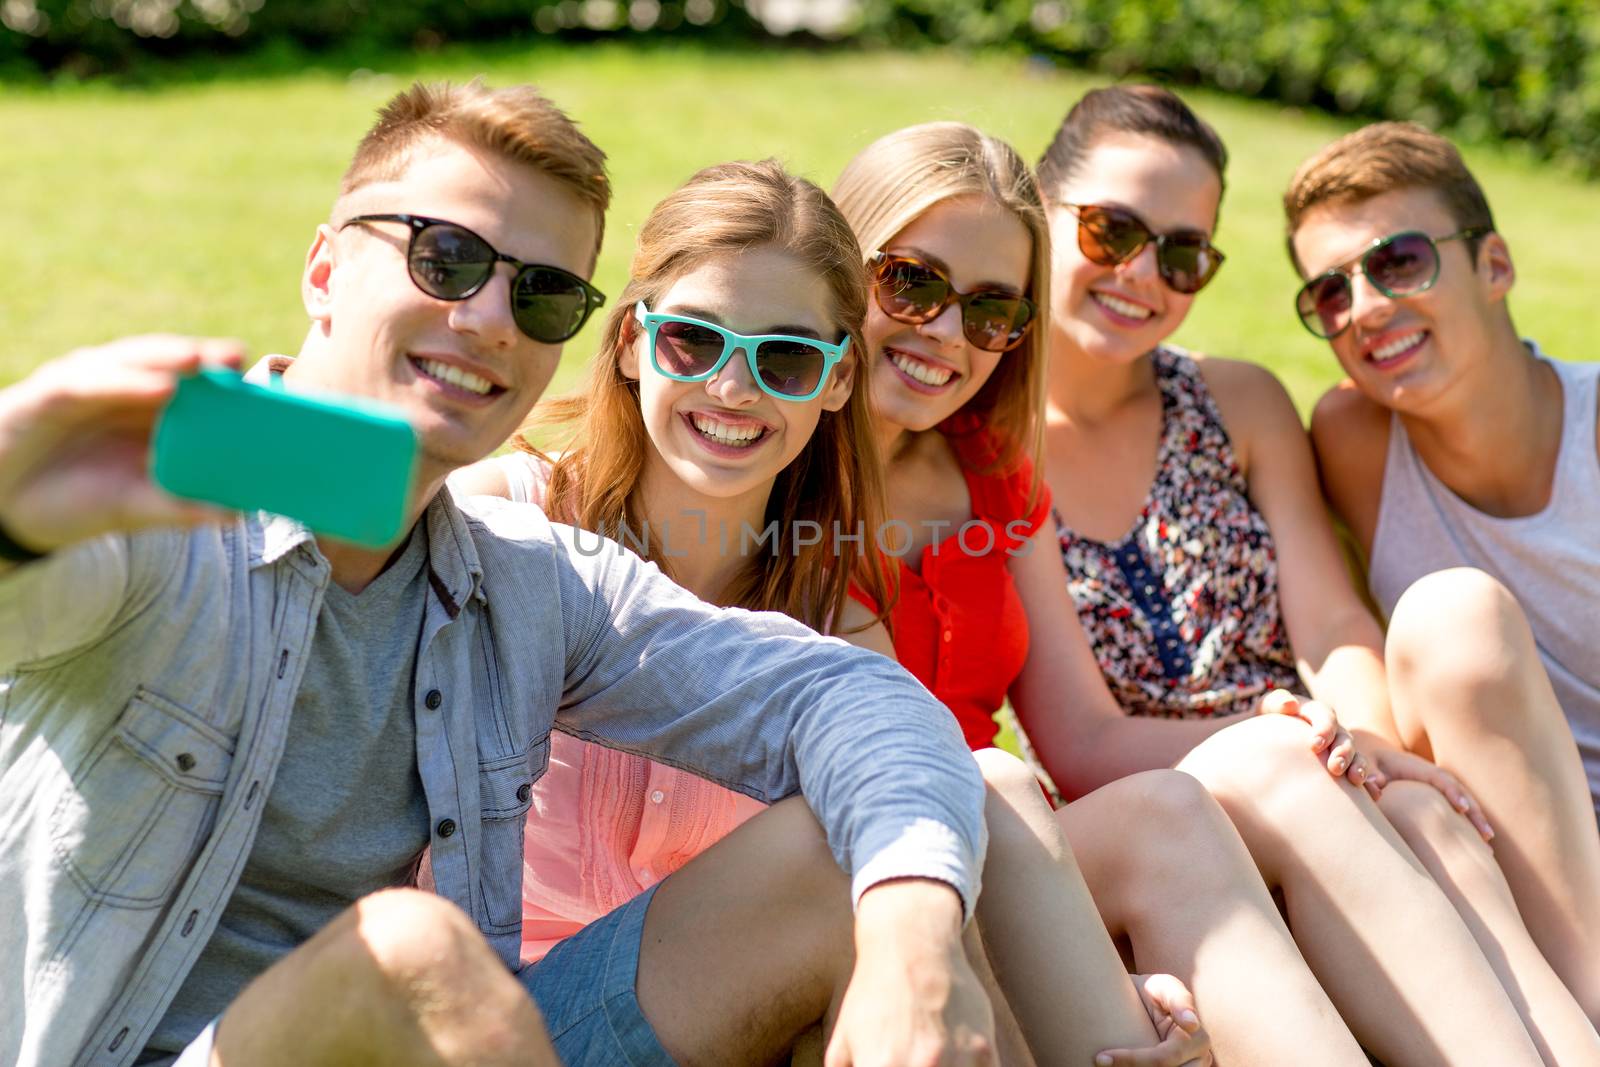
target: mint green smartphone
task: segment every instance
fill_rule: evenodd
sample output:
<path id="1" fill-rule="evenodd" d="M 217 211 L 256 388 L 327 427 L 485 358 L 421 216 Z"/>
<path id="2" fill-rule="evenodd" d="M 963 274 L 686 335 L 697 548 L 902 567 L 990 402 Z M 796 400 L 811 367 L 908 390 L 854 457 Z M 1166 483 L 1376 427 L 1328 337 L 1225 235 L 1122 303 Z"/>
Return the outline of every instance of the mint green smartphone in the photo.
<path id="1" fill-rule="evenodd" d="M 400 537 L 417 464 L 417 438 L 410 424 L 389 407 L 365 399 L 306 395 L 250 383 L 231 370 L 207 368 L 181 380 L 157 423 L 151 453 L 152 478 L 170 493 L 243 511 L 259 509 L 297 519 L 318 534 L 374 547 L 390 545 Z"/>

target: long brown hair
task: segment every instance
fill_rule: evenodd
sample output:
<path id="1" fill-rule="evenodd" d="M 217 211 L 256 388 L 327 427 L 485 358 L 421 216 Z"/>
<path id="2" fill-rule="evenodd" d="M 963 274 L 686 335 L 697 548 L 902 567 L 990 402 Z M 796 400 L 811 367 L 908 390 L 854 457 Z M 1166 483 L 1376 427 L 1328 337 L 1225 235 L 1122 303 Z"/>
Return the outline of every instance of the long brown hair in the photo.
<path id="1" fill-rule="evenodd" d="M 944 121 L 908 127 L 886 135 L 866 147 L 847 164 L 834 186 L 834 196 L 867 254 L 880 250 L 910 223 L 936 204 L 955 197 L 976 195 L 989 199 L 1015 216 L 1028 231 L 1033 247 L 1028 295 L 1037 307 L 1036 318 L 1023 344 L 1005 354 L 985 385 L 962 407 L 962 414 L 976 416 L 991 432 L 998 447 L 997 466 L 1012 467 L 1022 455 L 1034 462 L 1037 492 L 1048 355 L 1050 284 L 1049 233 L 1037 186 L 1029 167 L 1009 145 L 963 123 Z"/>
<path id="2" fill-rule="evenodd" d="M 636 302 L 653 307 L 680 276 L 709 259 L 763 246 L 783 250 L 827 283 L 835 328 L 848 336 L 858 370 L 862 365 L 862 330 L 866 309 L 866 275 L 860 250 L 850 226 L 826 194 L 813 183 L 790 175 L 775 161 L 725 163 L 704 169 L 657 205 L 641 229 L 628 283 L 609 315 L 585 385 L 578 393 L 542 404 L 535 412 L 534 425 L 567 430 L 566 450 L 554 461 L 545 504 L 552 517 L 598 531 L 646 530 L 638 490 L 651 443 L 641 414 L 638 382 L 622 373 L 621 363 Z M 776 540 L 750 555 L 746 566 L 716 600 L 729 605 L 783 612 L 819 630 L 838 627 L 852 582 L 858 583 L 885 616 L 891 603 L 886 565 L 873 546 L 885 519 L 884 491 L 866 388 L 858 376 L 845 406 L 836 412 L 823 411 L 815 432 L 797 457 L 776 475 L 764 521 L 777 524 Z M 817 544 L 805 544 L 795 536 L 799 525 L 814 522 L 823 534 Z M 653 543 L 635 545 L 670 575 L 671 563 Z M 523 433 L 515 443 L 526 451 L 536 451 Z"/>

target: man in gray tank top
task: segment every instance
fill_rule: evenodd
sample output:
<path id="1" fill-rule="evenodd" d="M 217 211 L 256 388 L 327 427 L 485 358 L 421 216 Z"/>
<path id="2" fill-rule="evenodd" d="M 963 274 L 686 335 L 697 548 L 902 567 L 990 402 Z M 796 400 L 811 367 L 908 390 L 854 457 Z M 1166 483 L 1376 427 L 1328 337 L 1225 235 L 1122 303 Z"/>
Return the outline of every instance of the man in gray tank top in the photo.
<path id="1" fill-rule="evenodd" d="M 1596 407 L 1600 365 L 1554 362 L 1517 334 L 1507 304 L 1516 270 L 1481 189 L 1451 142 L 1413 123 L 1373 123 L 1334 142 L 1301 165 L 1285 196 L 1290 255 L 1304 280 L 1295 307 L 1308 331 L 1327 340 L 1347 378 L 1321 398 L 1310 429 L 1325 493 L 1366 556 L 1369 590 L 1390 622 L 1390 662 L 1408 663 L 1459 734 L 1472 740 L 1490 780 L 1528 782 L 1525 795 L 1502 799 L 1497 821 L 1511 820 L 1523 841 L 1496 843 L 1496 857 L 1512 881 L 1538 882 L 1547 908 L 1523 904 L 1529 928 L 1564 976 L 1589 973 L 1600 941 L 1572 952 L 1539 935 L 1541 924 L 1594 907 L 1594 805 L 1600 805 L 1600 456 Z M 1600 1011 L 1600 988 L 1573 989 L 1592 1014 Z"/>
<path id="2" fill-rule="evenodd" d="M 1383 122 L 1334 143 L 1302 167 L 1287 198 L 1294 255 L 1309 281 L 1301 301 L 1349 377 L 1320 400 L 1311 423 L 1322 479 L 1334 507 L 1366 552 L 1371 593 L 1387 615 L 1417 578 L 1449 567 L 1472 566 L 1495 576 L 1516 598 L 1525 612 L 1546 670 L 1582 751 L 1591 790 L 1600 799 L 1600 641 L 1600 445 L 1597 441 L 1596 386 L 1600 365 L 1555 362 L 1518 336 L 1506 303 L 1515 275 L 1510 253 L 1478 186 L 1449 142 L 1416 126 Z M 1388 239 L 1408 231 L 1433 237 L 1427 241 Z"/>

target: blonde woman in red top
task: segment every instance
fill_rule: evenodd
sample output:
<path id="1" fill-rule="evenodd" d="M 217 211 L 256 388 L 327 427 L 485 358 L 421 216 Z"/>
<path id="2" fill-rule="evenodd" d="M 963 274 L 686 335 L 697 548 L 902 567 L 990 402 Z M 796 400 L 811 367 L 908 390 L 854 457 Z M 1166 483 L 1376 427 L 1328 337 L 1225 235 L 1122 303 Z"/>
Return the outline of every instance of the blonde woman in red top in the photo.
<path id="1" fill-rule="evenodd" d="M 1007 696 L 1036 739 L 1056 747 L 1075 743 L 1061 732 L 1060 704 L 1109 699 L 1069 599 L 1047 494 L 1031 466 L 1039 451 L 1046 372 L 1051 259 L 1044 211 L 1030 171 L 1007 145 L 959 123 L 933 123 L 892 133 L 864 149 L 842 172 L 833 194 L 855 230 L 876 283 L 867 316 L 863 372 L 871 384 L 891 519 L 882 548 L 900 561 L 900 596 L 891 617 L 897 657 L 957 713 L 970 744 L 989 744 L 996 735 L 992 717 Z M 1145 814 L 1139 801 L 1194 779 L 1170 772 L 1147 772 L 1104 785 L 1055 813 L 1109 930 L 1130 943 L 1137 968 L 1170 971 L 1189 983 L 1222 1061 L 1230 1063 L 1366 1063 L 1340 1015 L 1365 1045 L 1390 1065 L 1459 1063 L 1538 1064 L 1539 1056 L 1493 972 L 1448 901 L 1363 793 L 1369 767 L 1327 709 L 1283 694 L 1263 702 L 1263 713 L 1216 735 L 1179 764 L 1220 797 L 1272 888 L 1282 894 L 1295 939 L 1323 989 L 1281 937 L 1283 926 L 1259 879 L 1223 894 L 1183 883 L 1209 846 L 1202 841 L 1138 831 L 1163 821 Z M 994 961 L 1015 985 L 1030 967 L 1040 974 L 1053 946 L 1036 938 L 1031 956 Z M 991 885 L 980 900 L 978 918 L 988 932 L 1010 919 L 1006 898 Z M 1215 950 L 1243 915 L 1262 930 L 1228 955 Z M 1277 797 L 1296 796 L 1294 819 L 1278 819 Z M 1205 807 L 1211 798 L 1188 796 L 1175 809 Z M 1190 932 L 1188 945 L 1175 945 L 1175 930 Z"/>

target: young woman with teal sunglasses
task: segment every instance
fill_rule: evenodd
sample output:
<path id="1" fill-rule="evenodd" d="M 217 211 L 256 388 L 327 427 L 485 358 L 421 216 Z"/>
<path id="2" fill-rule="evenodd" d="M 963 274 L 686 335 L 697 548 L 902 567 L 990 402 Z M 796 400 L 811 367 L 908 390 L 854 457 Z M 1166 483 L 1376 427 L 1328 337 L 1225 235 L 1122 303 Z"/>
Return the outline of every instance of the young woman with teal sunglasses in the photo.
<path id="1" fill-rule="evenodd" d="M 881 523 L 883 498 L 866 391 L 855 387 L 867 293 L 860 251 L 846 222 L 822 191 L 769 163 L 709 167 L 661 203 L 641 230 L 630 283 L 608 319 L 585 389 L 540 410 L 541 428 L 562 435 L 564 450 L 552 459 L 519 438 L 517 452 L 477 465 L 451 484 L 458 493 L 484 492 L 542 503 L 553 517 L 624 540 L 703 598 L 725 605 L 784 612 L 818 629 L 891 655 L 893 646 L 879 616 L 847 596 L 852 585 L 889 604 L 894 596 L 872 542 Z M 757 802 L 672 768 L 556 734 L 548 773 L 538 781 L 526 833 L 524 955 L 539 958 L 565 937 L 676 871 L 759 809 Z M 993 804 L 987 885 L 1026 902 L 1022 912 L 988 936 L 1003 945 L 1048 929 L 1050 945 L 1065 945 L 1051 971 L 1063 996 L 1084 984 L 1111 989 L 1109 997 L 1077 997 L 1080 1027 L 1067 1036 L 1052 1001 L 1034 997 L 1012 1016 L 974 931 L 967 950 L 996 1008 L 1004 1063 L 1088 1062 L 1107 1045 L 1152 1048 L 1165 1036 L 1172 1064 L 1207 1059 L 1206 1040 L 1182 984 L 1158 974 L 1136 989 L 1122 970 L 1084 884 L 1076 876 L 1041 794 L 1021 790 L 1021 804 Z M 981 760 L 990 778 L 1015 785 L 1030 778 L 1019 760 L 995 753 Z"/>

